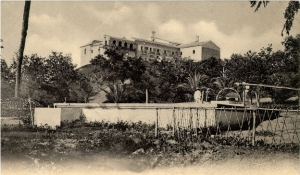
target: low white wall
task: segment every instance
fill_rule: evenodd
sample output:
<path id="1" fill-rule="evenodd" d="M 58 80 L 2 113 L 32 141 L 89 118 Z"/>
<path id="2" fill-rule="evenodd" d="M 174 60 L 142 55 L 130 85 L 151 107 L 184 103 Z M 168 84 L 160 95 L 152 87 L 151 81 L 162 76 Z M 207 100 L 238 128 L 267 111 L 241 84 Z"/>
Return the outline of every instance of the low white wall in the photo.
<path id="1" fill-rule="evenodd" d="M 100 108 L 96 108 L 94 109 L 82 109 L 82 113 L 84 117 L 86 117 L 87 122 L 100 121 L 104 120 L 102 121 L 116 122 L 121 120 L 125 121 L 136 122 L 140 121 L 144 122 L 149 123 L 155 122 L 156 116 L 156 110 L 154 109 L 119 109 L 115 108 L 107 109 Z"/>
<path id="2" fill-rule="evenodd" d="M 82 113 L 84 117 L 86 117 L 87 122 L 92 122 L 96 121 L 101 122 L 101 121 L 112 122 L 122 121 L 120 120 L 131 122 L 137 122 L 141 121 L 150 124 L 155 123 L 157 119 L 160 127 L 165 127 L 168 125 L 174 126 L 174 119 L 177 126 L 182 127 L 189 127 L 190 123 L 192 123 L 192 127 L 195 128 L 200 126 L 202 127 L 215 126 L 215 111 L 213 108 L 207 109 L 201 108 L 203 109 L 187 109 L 189 108 L 181 109 L 175 109 L 173 113 L 173 109 L 160 109 L 156 110 L 155 108 L 149 109 L 125 109 L 111 108 L 107 109 L 103 108 L 97 108 L 95 109 L 82 109 Z"/>
<path id="3" fill-rule="evenodd" d="M 59 108 L 35 108 L 34 117 L 34 124 L 38 126 L 44 126 L 46 124 L 52 127 L 52 129 L 55 129 L 56 126 L 60 126 L 61 122 L 61 109 Z"/>

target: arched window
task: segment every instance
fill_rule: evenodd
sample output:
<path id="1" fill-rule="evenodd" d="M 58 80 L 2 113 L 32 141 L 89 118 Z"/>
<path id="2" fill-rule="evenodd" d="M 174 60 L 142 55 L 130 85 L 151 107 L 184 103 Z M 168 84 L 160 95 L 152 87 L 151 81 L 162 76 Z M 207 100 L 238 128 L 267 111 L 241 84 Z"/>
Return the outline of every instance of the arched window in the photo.
<path id="1" fill-rule="evenodd" d="M 105 40 L 105 46 L 107 46 L 107 40 Z"/>
<path id="2" fill-rule="evenodd" d="M 130 45 L 130 49 L 133 49 L 133 44 L 131 43 Z"/>
<path id="3" fill-rule="evenodd" d="M 113 45 L 116 45 L 116 41 L 114 39 L 113 41 Z"/>
<path id="4" fill-rule="evenodd" d="M 124 46 L 126 49 L 127 47 L 127 43 L 125 41 Z"/>
<path id="5" fill-rule="evenodd" d="M 120 40 L 118 46 L 121 47 L 122 47 L 122 42 Z"/>

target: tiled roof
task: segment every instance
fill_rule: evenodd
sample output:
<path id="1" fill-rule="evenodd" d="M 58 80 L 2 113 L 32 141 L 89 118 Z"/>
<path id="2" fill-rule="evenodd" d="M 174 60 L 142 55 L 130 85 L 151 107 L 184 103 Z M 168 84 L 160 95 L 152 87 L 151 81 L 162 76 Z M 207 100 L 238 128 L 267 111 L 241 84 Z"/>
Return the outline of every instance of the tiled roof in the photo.
<path id="1" fill-rule="evenodd" d="M 177 46 L 173 44 L 168 44 L 160 42 L 143 39 L 131 37 L 137 41 L 147 42 L 148 43 L 162 45 L 170 47 L 172 47 L 176 48 Z"/>
<path id="2" fill-rule="evenodd" d="M 96 42 L 97 43 L 102 43 L 102 41 L 98 40 L 94 40 L 90 42 L 89 43 L 82 46 L 81 47 L 92 45 Z"/>
<path id="3" fill-rule="evenodd" d="M 127 37 L 118 37 L 107 35 L 103 35 L 106 36 L 117 39 L 122 40 L 134 41 L 134 40 L 126 38 Z"/>
<path id="4" fill-rule="evenodd" d="M 180 48 L 184 48 L 198 46 L 202 46 L 212 41 L 204 41 L 202 42 L 193 42 L 188 44 L 184 44 L 177 46 Z"/>
<path id="5" fill-rule="evenodd" d="M 173 42 L 168 40 L 155 37 L 151 38 L 153 39 L 160 40 L 167 42 L 171 44 L 178 45 L 182 44 L 181 43 Z M 156 42 L 157 42 L 157 41 L 156 40 Z"/>

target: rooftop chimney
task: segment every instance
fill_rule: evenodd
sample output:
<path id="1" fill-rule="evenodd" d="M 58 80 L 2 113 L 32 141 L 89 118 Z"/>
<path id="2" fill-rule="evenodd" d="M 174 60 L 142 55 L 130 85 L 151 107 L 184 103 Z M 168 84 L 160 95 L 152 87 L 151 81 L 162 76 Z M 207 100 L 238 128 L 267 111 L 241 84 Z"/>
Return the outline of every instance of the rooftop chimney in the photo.
<path id="1" fill-rule="evenodd" d="M 196 38 L 196 42 L 199 42 L 199 36 L 197 34 Z"/>
<path id="2" fill-rule="evenodd" d="M 153 31 L 152 30 L 151 40 L 154 41 L 155 37 L 155 33 L 157 32 Z"/>

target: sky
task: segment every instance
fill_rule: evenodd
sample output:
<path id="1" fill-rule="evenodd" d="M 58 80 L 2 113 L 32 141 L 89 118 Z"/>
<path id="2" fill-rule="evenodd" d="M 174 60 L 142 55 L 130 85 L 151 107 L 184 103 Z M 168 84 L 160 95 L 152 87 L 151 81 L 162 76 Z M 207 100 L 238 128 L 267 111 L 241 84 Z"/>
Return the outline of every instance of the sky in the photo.
<path id="1" fill-rule="evenodd" d="M 248 50 L 259 52 L 261 48 L 272 44 L 274 50 L 283 50 L 282 42 L 285 36 L 281 37 L 281 31 L 285 20 L 283 15 L 288 3 L 287 1 L 271 1 L 264 9 L 263 5 L 256 13 L 255 9 L 250 7 L 249 1 L 217 1 L 213 2 L 205 1 L 192 1 L 188 2 L 172 1 L 135 1 L 131 2 L 127 1 L 90 1 L 86 2 L 80 1 L 32 1 L 31 6 L 29 20 L 29 25 L 24 53 L 26 55 L 30 55 L 35 53 L 43 57 L 48 57 L 52 51 L 61 52 L 64 54 L 72 54 L 73 63 L 77 64 L 80 68 L 80 46 L 84 45 L 94 40 L 101 40 L 104 34 L 120 37 L 125 37 L 129 38 L 133 37 L 146 39 L 150 38 L 152 31 L 156 31 L 157 37 L 180 43 L 189 43 L 195 41 L 198 34 L 200 41 L 206 41 L 210 40 L 220 47 L 221 51 L 221 59 L 228 58 L 234 53 L 245 54 Z M 1 1 L 1 36 L 3 49 L 1 49 L 1 56 L 10 65 L 15 52 L 18 50 L 20 43 L 22 22 L 24 7 L 24 1 Z M 300 32 L 300 16 L 299 12 L 296 16 L 290 35 L 294 35 Z"/>

